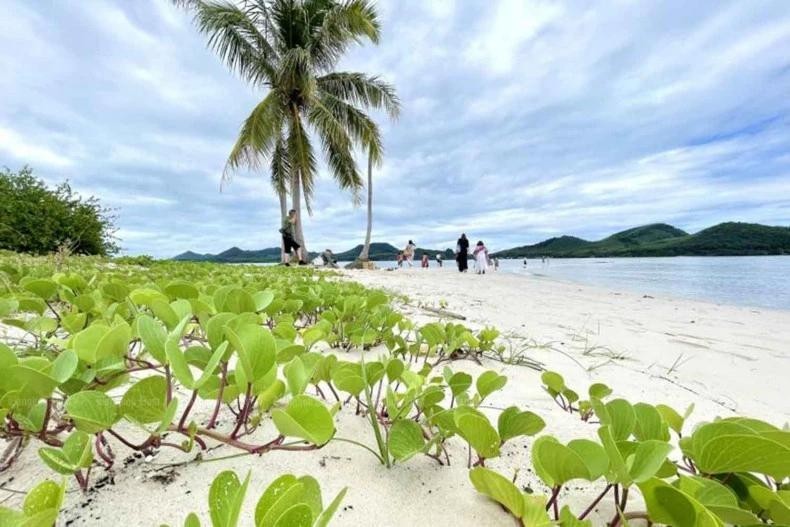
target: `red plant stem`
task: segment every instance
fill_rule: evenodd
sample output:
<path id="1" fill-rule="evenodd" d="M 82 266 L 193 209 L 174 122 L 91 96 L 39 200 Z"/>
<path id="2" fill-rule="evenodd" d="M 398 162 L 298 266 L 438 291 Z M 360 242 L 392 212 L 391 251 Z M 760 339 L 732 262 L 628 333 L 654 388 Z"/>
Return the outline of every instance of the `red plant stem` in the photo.
<path id="1" fill-rule="evenodd" d="M 197 390 L 193 390 L 192 395 L 183 413 L 179 422 L 178 429 L 183 430 L 187 418 L 192 409 L 195 402 L 198 394 Z"/>
<path id="2" fill-rule="evenodd" d="M 78 482 L 80 488 L 83 492 L 87 491 L 88 487 L 88 482 L 87 478 L 82 475 L 82 470 L 75 472 L 74 475 Z"/>
<path id="3" fill-rule="evenodd" d="M 233 439 L 236 439 L 241 428 L 241 427 L 246 421 L 248 414 L 250 402 L 250 398 L 252 385 L 249 383 L 247 383 L 244 402 L 239 414 L 236 425 L 230 437 Z"/>
<path id="4" fill-rule="evenodd" d="M 221 371 L 221 381 L 216 403 L 211 417 L 207 426 L 208 429 L 212 429 L 215 428 L 219 412 L 221 406 L 226 382 L 227 368 L 227 362 L 223 361 Z"/>
<path id="5" fill-rule="evenodd" d="M 327 384 L 329 387 L 332 393 L 338 402 L 340 402 L 340 400 L 339 396 L 331 382 L 327 382 Z"/>
<path id="6" fill-rule="evenodd" d="M 620 523 L 621 519 L 621 515 L 624 511 L 627 503 L 629 488 L 624 486 L 620 501 L 616 505 L 616 509 L 615 514 L 609 525 L 612 527 L 617 527 Z"/>
<path id="7" fill-rule="evenodd" d="M 557 520 L 559 515 L 558 508 L 558 498 L 562 485 L 556 485 L 552 490 L 552 494 L 549 500 L 546 505 L 546 510 L 549 510 L 549 508 L 553 508 L 553 512 L 556 520 Z"/>
<path id="8" fill-rule="evenodd" d="M 97 453 L 105 463 L 108 469 L 114 464 L 114 459 L 104 450 L 103 445 L 105 441 L 101 433 L 97 433 L 95 441 L 95 448 Z"/>
<path id="9" fill-rule="evenodd" d="M 39 438 L 43 439 L 46 435 L 47 431 L 47 427 L 51 414 L 52 406 L 52 402 L 51 398 L 47 398 L 46 403 L 46 408 L 41 431 L 39 433 Z"/>
<path id="10" fill-rule="evenodd" d="M 122 443 L 128 447 L 134 450 L 143 450 L 153 445 L 155 441 L 155 436 L 151 436 L 142 443 L 140 445 L 136 445 L 130 442 L 113 430 L 111 429 L 107 429 L 107 432 L 117 439 Z"/>
<path id="11" fill-rule="evenodd" d="M 608 484 L 595 500 L 578 516 L 578 520 L 583 520 L 594 508 L 605 496 L 611 489 L 613 486 L 612 484 Z"/>

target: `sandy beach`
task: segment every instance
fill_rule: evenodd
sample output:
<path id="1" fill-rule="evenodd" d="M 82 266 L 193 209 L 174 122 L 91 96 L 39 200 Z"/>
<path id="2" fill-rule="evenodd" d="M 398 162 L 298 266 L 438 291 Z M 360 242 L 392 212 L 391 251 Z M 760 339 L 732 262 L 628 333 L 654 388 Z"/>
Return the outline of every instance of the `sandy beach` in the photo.
<path id="1" fill-rule="evenodd" d="M 417 323 L 437 320 L 437 315 L 423 307 L 442 308 L 468 318 L 464 323 L 476 329 L 490 324 L 502 330 L 504 343 L 564 375 L 570 386 L 584 393 L 591 382 L 605 382 L 613 388 L 615 397 L 670 405 L 681 411 L 692 403 L 696 406 L 689 424 L 720 416 L 749 415 L 782 426 L 790 417 L 790 401 L 781 395 L 790 369 L 790 312 L 749 309 L 666 298 L 647 297 L 633 292 L 605 290 L 541 278 L 494 272 L 484 276 L 434 270 L 412 269 L 393 271 L 344 271 L 342 277 L 409 297 L 399 308 Z M 448 442 L 453 466 L 441 466 L 423 455 L 387 471 L 365 450 L 346 443 L 332 442 L 321 450 L 306 452 L 277 452 L 258 457 L 243 456 L 211 462 L 195 462 L 195 455 L 166 449 L 150 460 L 133 456 L 119 444 L 112 444 L 120 460 L 115 471 L 96 470 L 92 475 L 94 489 L 84 497 L 70 482 L 66 507 L 61 517 L 62 525 L 115 525 L 121 517 L 127 525 L 181 525 L 188 511 L 196 511 L 207 522 L 207 493 L 212 478 L 223 469 L 253 473 L 244 509 L 242 525 L 251 525 L 256 501 L 267 484 L 282 473 L 310 474 L 319 479 L 326 503 L 345 486 L 349 490 L 332 526 L 510 526 L 514 521 L 497 506 L 474 491 L 468 479 L 465 444 L 456 440 Z M 470 361 L 457 361 L 453 368 L 476 374 L 491 368 L 509 377 L 506 388 L 491 398 L 489 411 L 495 417 L 502 406 L 514 404 L 540 414 L 548 424 L 544 432 L 566 441 L 575 437 L 595 437 L 596 427 L 560 410 L 542 389 L 538 370 L 486 360 L 482 366 Z M 486 464 L 509 477 L 519 470 L 515 480 L 523 488 L 543 493 L 547 491 L 528 467 L 530 438 L 520 438 L 505 445 L 501 457 Z M 31 444 L 15 467 L 0 479 L 4 487 L 21 490 L 52 474 L 41 464 Z M 363 418 L 354 414 L 353 404 L 343 408 L 337 416 L 338 435 L 373 445 L 373 434 Z M 560 495 L 577 512 L 601 490 L 601 484 L 572 486 L 574 496 Z M 603 503 L 590 517 L 597 526 L 611 518 L 611 503 Z M 225 446 L 204 455 L 209 460 L 238 453 Z M 255 439 L 276 435 L 270 421 L 254 434 Z M 17 504 L 20 495 L 2 492 L 3 505 Z M 206 419 L 211 407 L 203 406 L 196 417 Z"/>

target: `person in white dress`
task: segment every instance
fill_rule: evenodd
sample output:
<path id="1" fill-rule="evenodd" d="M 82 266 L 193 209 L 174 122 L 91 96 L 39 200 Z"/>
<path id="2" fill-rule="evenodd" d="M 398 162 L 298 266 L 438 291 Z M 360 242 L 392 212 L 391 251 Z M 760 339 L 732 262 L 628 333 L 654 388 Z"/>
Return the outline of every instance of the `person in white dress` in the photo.
<path id="1" fill-rule="evenodd" d="M 478 241 L 474 250 L 473 253 L 476 263 L 476 270 L 477 274 L 485 274 L 488 268 L 488 251 L 483 242 L 482 241 Z"/>

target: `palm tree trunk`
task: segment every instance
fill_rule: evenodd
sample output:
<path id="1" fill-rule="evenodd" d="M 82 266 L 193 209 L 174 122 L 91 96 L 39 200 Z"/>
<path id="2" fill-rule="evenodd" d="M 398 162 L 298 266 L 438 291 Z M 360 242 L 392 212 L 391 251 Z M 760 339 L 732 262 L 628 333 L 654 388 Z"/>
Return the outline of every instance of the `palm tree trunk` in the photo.
<path id="1" fill-rule="evenodd" d="M 283 191 L 278 193 L 281 214 L 280 215 L 280 221 L 281 223 L 287 214 L 287 210 L 286 193 Z M 284 249 L 284 245 L 281 238 L 281 263 L 286 262 L 286 258 Z"/>
<path id="2" fill-rule="evenodd" d="M 372 214 L 372 198 L 373 194 L 372 189 L 372 167 L 373 163 L 372 156 L 369 155 L 368 162 L 367 200 L 367 228 L 365 240 L 362 251 L 359 256 L 359 260 L 365 261 L 369 260 L 369 253 L 371 241 L 372 229 L 372 223 L 373 219 Z"/>
<path id="3" fill-rule="evenodd" d="M 295 233 L 296 241 L 301 246 L 302 256 L 306 261 L 308 258 L 308 254 L 303 232 L 301 208 L 301 181 L 300 176 L 297 172 L 292 179 L 291 184 L 291 189 L 292 207 L 297 213 L 298 220 L 296 224 Z"/>

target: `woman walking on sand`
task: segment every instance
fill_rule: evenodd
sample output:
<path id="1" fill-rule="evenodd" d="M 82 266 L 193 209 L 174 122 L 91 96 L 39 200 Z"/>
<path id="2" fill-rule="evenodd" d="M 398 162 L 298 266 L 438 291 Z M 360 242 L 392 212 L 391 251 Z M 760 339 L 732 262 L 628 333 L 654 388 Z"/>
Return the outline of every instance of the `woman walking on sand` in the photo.
<path id="1" fill-rule="evenodd" d="M 458 240 L 456 248 L 456 259 L 458 267 L 459 272 L 466 272 L 468 269 L 468 256 L 469 242 L 464 232 Z"/>
<path id="2" fill-rule="evenodd" d="M 485 274 L 488 267 L 488 251 L 483 242 L 479 240 L 473 253 L 475 257 L 476 261 L 476 270 L 477 274 Z"/>
<path id="3" fill-rule="evenodd" d="M 404 249 L 403 253 L 404 261 L 409 265 L 407 266 L 412 267 L 412 262 L 415 254 L 416 246 L 411 239 L 408 243 Z"/>

